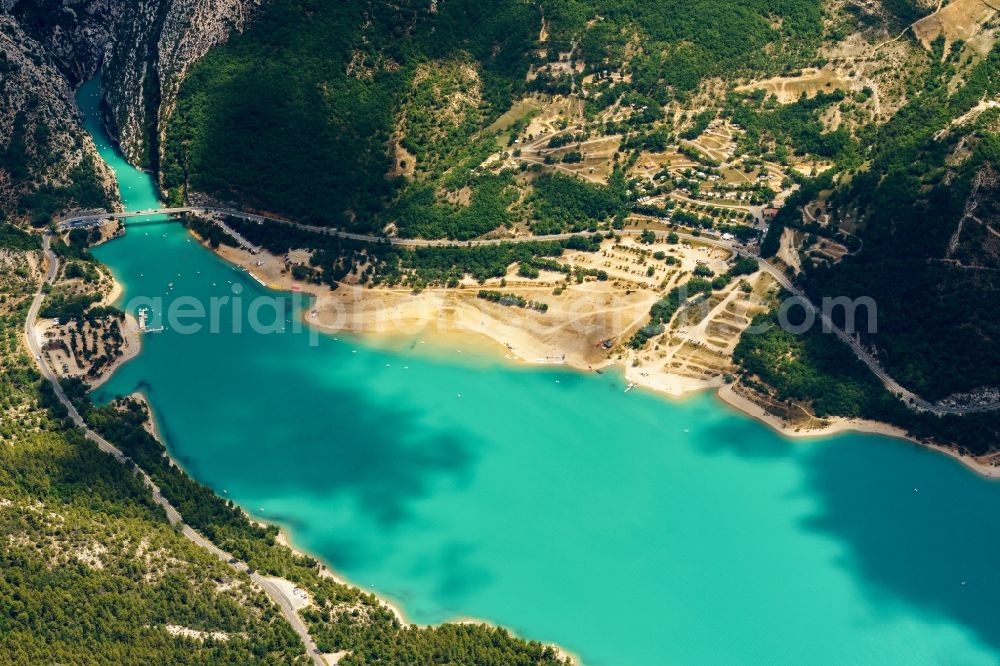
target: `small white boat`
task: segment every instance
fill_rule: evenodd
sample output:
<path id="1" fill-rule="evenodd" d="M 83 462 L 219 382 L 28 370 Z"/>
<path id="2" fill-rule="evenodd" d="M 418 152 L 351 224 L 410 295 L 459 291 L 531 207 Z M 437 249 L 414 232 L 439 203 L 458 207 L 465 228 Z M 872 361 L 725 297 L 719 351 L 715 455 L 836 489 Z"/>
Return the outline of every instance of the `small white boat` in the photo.
<path id="1" fill-rule="evenodd" d="M 635 385 L 638 385 L 634 382 L 630 382 L 627 386 L 624 391 L 624 393 L 627 393 L 637 386 Z"/>

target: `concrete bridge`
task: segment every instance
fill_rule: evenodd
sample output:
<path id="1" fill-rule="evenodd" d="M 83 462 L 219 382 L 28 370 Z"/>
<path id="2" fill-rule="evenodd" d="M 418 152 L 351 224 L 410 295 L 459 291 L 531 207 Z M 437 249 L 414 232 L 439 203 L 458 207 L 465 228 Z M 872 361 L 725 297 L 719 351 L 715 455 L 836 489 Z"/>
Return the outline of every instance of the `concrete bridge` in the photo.
<path id="1" fill-rule="evenodd" d="M 331 227 L 302 224 L 285 219 L 255 214 L 224 207 L 174 207 L 115 213 L 103 211 L 87 211 L 79 215 L 71 215 L 55 221 L 59 230 L 100 226 L 117 220 L 154 215 L 172 215 L 188 213 L 219 214 L 255 222 L 287 225 L 304 231 L 371 243 L 384 243 L 406 247 L 443 247 L 452 246 L 471 247 L 537 241 L 552 241 L 565 240 L 575 236 L 589 236 L 599 232 L 586 232 L 459 241 L 445 239 L 439 240 L 407 239 L 348 232 Z M 738 255 L 756 259 L 761 269 L 769 274 L 787 291 L 800 299 L 803 307 L 822 322 L 824 329 L 832 332 L 851 349 L 855 356 L 869 368 L 886 388 L 912 410 L 929 412 L 939 416 L 950 414 L 958 415 L 1000 409 L 1000 403 L 993 403 L 959 407 L 931 403 L 901 385 L 883 369 L 877 359 L 855 338 L 835 325 L 827 313 L 823 311 L 777 267 L 734 242 L 703 235 L 696 236 L 679 231 L 675 233 L 683 239 L 725 249 Z M 227 233 L 233 237 L 243 246 L 256 253 L 260 250 L 222 222 L 216 222 Z M 619 236 L 639 236 L 643 231 L 639 229 L 615 230 Z M 654 232 L 659 239 L 665 237 L 668 232 Z"/>
<path id="2" fill-rule="evenodd" d="M 404 247 L 444 247 L 453 246 L 472 247 L 536 241 L 548 241 L 565 240 L 575 236 L 589 236 L 590 232 L 565 233 L 540 236 L 526 236 L 510 238 L 477 239 L 465 241 L 446 239 L 433 240 L 389 237 L 383 235 L 363 234 L 345 231 L 332 227 L 303 224 L 286 219 L 250 213 L 236 209 L 204 206 L 205 207 L 185 207 L 163 208 L 115 213 L 103 211 L 90 211 L 77 215 L 70 215 L 56 220 L 57 230 L 62 231 L 77 228 L 90 228 L 102 226 L 116 220 L 157 215 L 176 215 L 188 213 L 203 214 L 220 214 L 261 224 L 268 223 L 285 225 L 313 233 L 332 236 L 369 243 L 384 243 Z M 618 231 L 619 234 L 629 235 L 630 231 Z"/>

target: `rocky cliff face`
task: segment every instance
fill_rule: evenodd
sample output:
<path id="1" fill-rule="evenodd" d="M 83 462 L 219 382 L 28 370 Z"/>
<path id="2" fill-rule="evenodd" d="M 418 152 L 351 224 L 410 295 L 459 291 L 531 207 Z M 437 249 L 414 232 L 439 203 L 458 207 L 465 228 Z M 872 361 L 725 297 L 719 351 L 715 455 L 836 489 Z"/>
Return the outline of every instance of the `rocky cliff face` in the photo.
<path id="1" fill-rule="evenodd" d="M 115 128 L 124 153 L 135 164 L 158 170 L 160 136 L 183 78 L 191 64 L 204 55 L 211 47 L 224 42 L 233 30 L 242 30 L 252 9 L 259 4 L 259 0 L 137 0 L 132 17 L 119 16 L 104 76 L 104 82 L 110 115 L 109 126 Z"/>
<path id="2" fill-rule="evenodd" d="M 126 156 L 134 164 L 156 170 L 159 162 L 159 138 L 179 87 L 190 65 L 214 46 L 225 41 L 233 30 L 241 31 L 260 0 L 0 0 L 0 7 L 46 52 L 72 87 L 90 78 L 103 66 L 102 83 L 107 104 L 105 120 L 111 133 L 117 137 Z"/>
<path id="3" fill-rule="evenodd" d="M 0 217 L 35 218 L 41 224 L 54 208 L 78 205 L 108 205 L 117 200 L 113 176 L 98 157 L 93 142 L 80 126 L 81 117 L 74 99 L 74 92 L 66 77 L 41 44 L 26 33 L 12 15 L 0 13 Z"/>

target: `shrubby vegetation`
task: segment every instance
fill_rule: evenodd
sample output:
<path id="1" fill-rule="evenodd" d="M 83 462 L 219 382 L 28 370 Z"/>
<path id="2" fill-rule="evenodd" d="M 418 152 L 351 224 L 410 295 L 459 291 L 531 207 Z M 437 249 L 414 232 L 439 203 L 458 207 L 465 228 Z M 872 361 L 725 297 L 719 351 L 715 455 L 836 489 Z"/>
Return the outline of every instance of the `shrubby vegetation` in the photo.
<path id="1" fill-rule="evenodd" d="M 216 224 L 198 216 L 189 215 L 184 217 L 184 224 L 207 242 L 214 249 L 218 248 L 220 244 L 235 247 L 239 246 L 237 241 L 224 231 Z M 231 223 L 231 219 L 227 219 L 227 222 Z"/>
<path id="2" fill-rule="evenodd" d="M 501 305 L 530 309 L 545 313 L 548 309 L 548 304 L 526 299 L 516 294 L 490 290 L 480 290 L 476 297 Z"/>
<path id="3" fill-rule="evenodd" d="M 105 207 L 108 203 L 107 194 L 98 181 L 93 159 L 85 153 L 79 164 L 70 170 L 62 185 L 52 185 L 43 171 L 49 166 L 48 161 L 57 159 L 51 149 L 51 131 L 43 122 L 39 122 L 30 138 L 34 146 L 34 154 L 29 154 L 28 121 L 23 111 L 13 117 L 10 140 L 0 151 L 0 166 L 10 179 L 6 186 L 12 193 L 21 192 L 20 196 L 13 196 L 14 205 L 8 212 L 27 218 L 34 226 L 45 226 L 56 212 L 70 207 L 93 208 Z M 6 211 L 0 210 L 0 223 Z M 82 146 L 80 139 L 76 138 L 76 142 Z"/>
<path id="4" fill-rule="evenodd" d="M 733 122 L 745 130 L 745 134 L 740 138 L 740 145 L 751 154 L 765 155 L 786 164 L 789 152 L 799 155 L 807 155 L 833 160 L 842 168 L 853 168 L 861 163 L 860 148 L 857 142 L 845 128 L 827 132 L 819 118 L 822 111 L 844 99 L 845 92 L 838 90 L 828 93 L 821 91 L 811 98 L 804 97 L 790 104 L 778 104 L 773 97 L 765 100 L 764 91 L 760 90 L 741 100 L 731 100 L 727 111 Z"/>
<path id="5" fill-rule="evenodd" d="M 758 378 L 774 389 L 779 400 L 791 399 L 809 404 L 818 416 L 840 416 L 878 420 L 898 426 L 917 437 L 954 443 L 962 450 L 979 456 L 1000 446 L 1000 423 L 993 413 L 976 413 L 963 416 L 937 416 L 913 411 L 885 389 L 865 365 L 854 356 L 850 349 L 831 334 L 823 333 L 817 325 L 802 335 L 791 334 L 780 326 L 776 312 L 756 316 L 752 323 L 753 333 L 745 333 L 735 349 L 734 361 L 740 365 L 751 384 Z"/>
<path id="6" fill-rule="evenodd" d="M 624 176 L 617 170 L 611 177 L 608 186 L 595 185 L 578 178 L 557 173 L 549 173 L 539 176 L 534 183 L 534 192 L 531 198 L 534 214 L 532 229 L 536 234 L 547 234 L 568 231 L 581 231 L 592 228 L 614 216 L 624 212 L 626 203 Z"/>
<path id="7" fill-rule="evenodd" d="M 508 107 L 513 94 L 522 89 L 531 42 L 541 21 L 536 7 L 513 0 L 485 5 L 469 0 L 441 3 L 435 13 L 427 12 L 426 2 L 369 3 L 278 0 L 266 4 L 243 35 L 234 35 L 225 46 L 215 48 L 199 61 L 183 84 L 167 129 L 162 180 L 167 189 L 193 188 L 253 204 L 310 222 L 371 229 L 380 210 L 396 196 L 403 182 L 385 177 L 392 164 L 385 148 L 395 128 L 395 114 L 402 106 L 418 66 L 436 60 L 468 61 L 470 55 L 481 84 L 482 109 L 473 109 L 476 118 L 486 123 Z M 415 131 L 405 144 L 425 157 L 430 145 L 420 138 L 427 119 L 410 118 Z M 457 147 L 472 128 L 460 124 L 448 145 Z"/>
<path id="8" fill-rule="evenodd" d="M 430 285 L 457 286 L 459 280 L 468 275 L 481 282 L 487 279 L 503 277 L 510 266 L 516 263 L 551 267 L 545 259 L 560 256 L 567 249 L 595 252 L 599 249 L 601 237 L 595 236 L 576 236 L 560 241 L 538 241 L 464 247 L 460 245 L 437 247 L 405 248 L 384 243 L 367 243 L 305 231 L 283 225 L 260 225 L 240 220 L 232 220 L 231 225 L 249 240 L 281 256 L 293 248 L 306 247 L 315 248 L 311 264 L 322 271 L 322 281 L 333 287 L 350 276 L 362 284 L 391 286 L 405 284 L 419 289 Z"/>
<path id="9" fill-rule="evenodd" d="M 36 250 L 40 249 L 40 244 L 38 238 L 28 233 L 9 223 L 0 223 L 0 248 L 12 250 Z"/>

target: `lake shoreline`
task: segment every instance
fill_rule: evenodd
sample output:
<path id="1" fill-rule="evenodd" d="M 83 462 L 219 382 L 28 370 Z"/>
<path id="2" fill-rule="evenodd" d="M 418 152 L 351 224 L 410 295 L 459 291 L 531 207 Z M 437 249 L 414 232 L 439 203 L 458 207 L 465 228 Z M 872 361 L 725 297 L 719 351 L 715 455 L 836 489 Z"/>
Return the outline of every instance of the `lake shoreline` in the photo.
<path id="1" fill-rule="evenodd" d="M 124 311 L 124 320 L 121 330 L 124 341 L 124 349 L 122 355 L 114 359 L 109 365 L 102 369 L 97 377 L 88 381 L 89 390 L 94 390 L 107 382 L 121 366 L 138 356 L 142 349 L 142 337 L 138 322 L 132 314 Z M 112 286 L 111 290 L 98 304 L 105 307 L 115 306 L 124 293 L 124 289 L 120 282 L 111 274 Z"/>
<path id="2" fill-rule="evenodd" d="M 809 429 L 795 428 L 750 399 L 736 391 L 733 385 L 722 385 L 716 394 L 717 399 L 728 407 L 744 415 L 749 416 L 766 425 L 783 436 L 792 439 L 811 439 L 827 437 L 849 432 L 880 435 L 904 440 L 910 443 L 948 456 L 983 478 L 992 479 L 1000 479 L 1000 467 L 987 465 L 970 456 L 961 453 L 951 448 L 918 439 L 909 434 L 905 430 L 884 422 L 870 420 L 839 417 L 828 417 L 823 419 L 829 423 L 821 428 Z"/>
<path id="3" fill-rule="evenodd" d="M 454 349 L 462 354 L 462 347 L 510 365 L 535 367 L 558 366 L 584 373 L 596 372 L 619 367 L 626 382 L 672 400 L 681 400 L 701 392 L 715 389 L 715 397 L 726 406 L 767 425 L 784 437 L 799 439 L 826 437 L 848 432 L 882 435 L 904 440 L 951 457 L 976 474 L 987 479 L 1000 479 L 1000 467 L 985 464 L 948 446 L 917 439 L 902 429 L 885 422 L 839 417 L 823 418 L 827 425 L 811 429 L 793 426 L 736 391 L 733 385 L 724 383 L 722 377 L 702 379 L 671 373 L 655 376 L 642 372 L 643 368 L 623 365 L 620 360 L 607 359 L 599 363 L 590 363 L 569 354 L 560 360 L 518 353 L 518 349 L 539 349 L 539 344 L 531 340 L 531 335 L 526 332 L 516 338 L 517 345 L 510 343 L 511 336 L 508 330 L 502 337 L 485 325 L 469 328 L 442 325 L 443 320 L 424 312 L 421 321 L 404 318 L 396 320 L 396 330 L 375 330 L 366 328 L 363 319 L 351 318 L 336 327 L 325 326 L 302 312 L 302 321 L 311 328 L 332 337 L 338 333 L 362 337 L 369 344 L 390 349 L 395 348 L 400 340 L 423 338 L 441 350 Z M 257 256 L 226 246 L 213 249 L 199 237 L 201 242 L 217 256 L 228 263 L 241 268 L 262 285 L 278 291 L 306 293 L 317 299 L 316 286 L 298 281 L 286 274 L 276 275 L 272 269 L 266 280 L 254 274 L 255 267 L 249 258 L 264 255 L 272 259 L 276 257 L 265 252 Z M 363 289 L 364 294 L 369 298 L 378 293 L 378 289 Z M 385 320 L 380 320 L 378 328 L 385 329 Z M 362 289 L 354 285 L 340 288 Z"/>
<path id="4" fill-rule="evenodd" d="M 390 611 L 403 626 L 431 627 L 446 624 L 475 624 L 504 629 L 516 637 L 529 641 L 534 640 L 554 650 L 560 659 L 568 659 L 576 666 L 583 666 L 581 658 L 576 654 L 555 643 L 520 636 L 502 625 L 483 619 L 460 616 L 437 623 L 429 624 L 420 624 L 409 619 L 404 611 L 401 603 L 388 597 L 383 593 L 363 586 L 351 580 L 335 568 L 321 556 L 296 544 L 286 526 L 272 519 L 253 514 L 241 504 L 234 502 L 234 506 L 238 507 L 250 522 L 263 526 L 273 526 L 279 529 L 275 541 L 299 556 L 313 558 L 318 564 L 320 577 L 328 578 L 340 584 L 355 588 L 365 593 L 374 595 L 383 606 Z M 141 389 L 122 397 L 139 402 L 148 411 L 147 430 L 163 447 L 170 462 L 188 476 L 194 478 L 186 468 L 171 454 L 151 402 Z M 219 498 L 230 499 L 219 494 L 213 490 Z M 289 581 L 290 586 L 295 584 Z"/>

